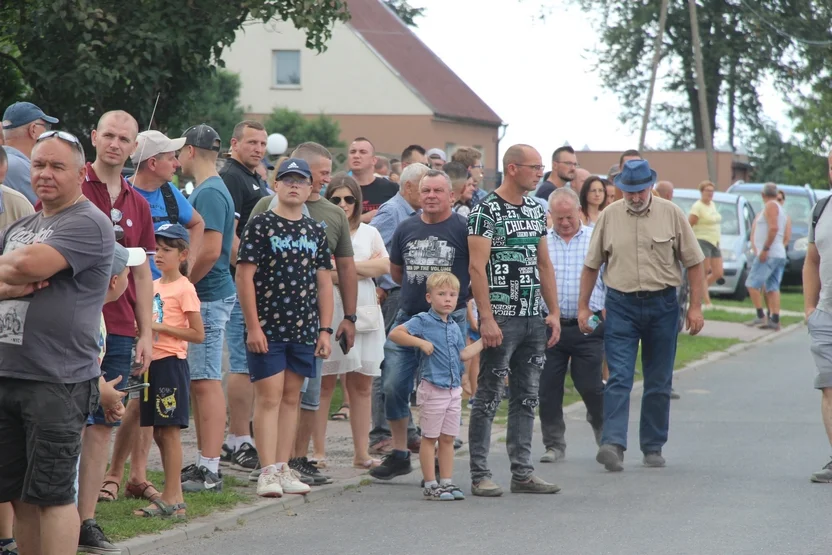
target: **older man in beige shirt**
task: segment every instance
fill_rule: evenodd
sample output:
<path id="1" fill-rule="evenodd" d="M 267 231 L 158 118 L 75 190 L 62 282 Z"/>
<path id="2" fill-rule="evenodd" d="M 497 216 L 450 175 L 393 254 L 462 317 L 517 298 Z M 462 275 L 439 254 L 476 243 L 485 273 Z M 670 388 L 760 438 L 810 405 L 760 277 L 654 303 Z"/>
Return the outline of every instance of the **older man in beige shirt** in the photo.
<path id="1" fill-rule="evenodd" d="M 605 350 L 610 372 L 604 395 L 604 424 L 601 443 L 596 460 L 610 471 L 623 471 L 623 454 L 626 449 L 630 399 L 638 350 L 641 343 L 644 386 L 641 411 L 640 440 L 644 466 L 662 467 L 666 464 L 661 452 L 668 436 L 670 396 L 679 320 L 677 289 L 682 283 L 681 262 L 688 270 L 691 287 L 691 298 L 686 325 L 692 335 L 698 333 L 704 325 L 701 306 L 704 283 L 702 264 L 704 257 L 685 215 L 676 205 L 651 194 L 657 176 L 645 160 L 627 161 L 614 183 L 623 192 L 624 200 L 613 204 L 603 210 L 594 230 L 582 275 L 579 302 L 579 325 L 585 333 L 591 332 L 589 299 L 601 265 L 606 264 L 603 281 L 607 287 L 605 333 Z"/>

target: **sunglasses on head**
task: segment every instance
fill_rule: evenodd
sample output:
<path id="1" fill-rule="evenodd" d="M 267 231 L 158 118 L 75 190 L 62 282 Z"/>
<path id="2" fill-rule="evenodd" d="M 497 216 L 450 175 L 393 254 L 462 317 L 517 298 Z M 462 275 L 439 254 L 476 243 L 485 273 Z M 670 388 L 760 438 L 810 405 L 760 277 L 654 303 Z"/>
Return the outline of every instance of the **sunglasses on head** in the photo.
<path id="1" fill-rule="evenodd" d="M 37 138 L 36 143 L 38 143 L 51 138 L 56 137 L 68 143 L 78 151 L 83 153 L 83 146 L 77 137 L 70 133 L 58 130 L 51 130 L 43 133 Z"/>
<path id="2" fill-rule="evenodd" d="M 336 205 L 340 204 L 342 200 L 349 205 L 354 205 L 356 202 L 356 198 L 351 195 L 347 195 L 343 197 L 338 196 L 334 196 L 330 198 L 331 202 Z"/>

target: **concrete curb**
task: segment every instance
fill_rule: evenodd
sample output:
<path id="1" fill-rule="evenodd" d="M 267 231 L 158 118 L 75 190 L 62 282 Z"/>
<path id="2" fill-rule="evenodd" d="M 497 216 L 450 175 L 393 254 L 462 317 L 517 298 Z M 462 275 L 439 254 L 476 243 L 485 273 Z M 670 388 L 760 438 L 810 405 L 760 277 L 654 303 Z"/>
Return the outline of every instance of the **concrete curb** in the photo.
<path id="1" fill-rule="evenodd" d="M 295 507 L 341 494 L 346 490 L 361 486 L 363 482 L 373 480 L 366 474 L 332 484 L 313 488 L 311 492 L 305 496 L 288 496 L 279 500 L 267 499 L 260 499 L 250 504 L 227 511 L 213 514 L 196 520 L 176 529 L 165 531 L 157 535 L 140 536 L 126 541 L 117 545 L 124 555 L 138 555 L 177 544 L 186 541 L 209 536 L 216 532 L 237 528 L 250 522 L 285 512 L 292 515 Z M 802 322 L 789 326 L 776 333 L 772 333 L 752 341 L 740 343 L 722 351 L 717 351 L 674 372 L 675 375 L 690 371 L 773 341 L 804 326 Z M 564 408 L 564 414 L 571 414 L 584 408 L 583 401 L 578 401 Z M 491 441 L 493 446 L 505 433 L 505 429 L 492 432 Z M 457 458 L 462 458 L 469 454 L 467 443 L 455 453 Z M 633 392 L 642 391 L 644 382 L 638 380 L 633 387 Z M 415 473 L 421 468 L 417 457 L 412 464 Z"/>

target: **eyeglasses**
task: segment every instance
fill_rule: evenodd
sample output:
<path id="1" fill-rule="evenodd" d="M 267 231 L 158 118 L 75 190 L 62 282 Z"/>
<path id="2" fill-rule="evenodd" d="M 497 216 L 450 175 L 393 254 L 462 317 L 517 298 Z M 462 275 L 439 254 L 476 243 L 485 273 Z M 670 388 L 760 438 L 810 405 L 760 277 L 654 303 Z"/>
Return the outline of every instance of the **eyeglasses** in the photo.
<path id="1" fill-rule="evenodd" d="M 311 185 L 311 181 L 305 179 L 287 178 L 283 178 L 277 182 L 290 186 L 298 186 L 298 187 Z"/>
<path id="2" fill-rule="evenodd" d="M 354 205 L 356 202 L 356 198 L 351 195 L 347 195 L 343 197 L 335 196 L 331 197 L 330 200 L 333 204 L 338 205 L 340 204 L 342 200 L 349 205 Z"/>
<path id="3" fill-rule="evenodd" d="M 541 171 L 545 170 L 546 166 L 544 165 L 538 165 L 518 164 L 513 164 L 516 166 L 523 167 L 527 167 L 532 169 L 535 171 Z"/>
<path id="4" fill-rule="evenodd" d="M 110 214 L 116 241 L 123 240 L 125 231 L 123 227 L 118 223 L 122 220 L 123 216 L 122 211 L 116 208 L 111 208 Z"/>
<path id="5" fill-rule="evenodd" d="M 484 167 L 484 165 L 482 164 L 477 164 L 479 165 L 474 165 L 470 167 L 473 169 L 483 169 Z"/>
<path id="6" fill-rule="evenodd" d="M 566 161 L 558 161 L 554 163 L 566 165 L 573 168 L 578 168 L 579 166 L 580 165 L 576 162 Z"/>
<path id="7" fill-rule="evenodd" d="M 37 121 L 33 123 L 35 124 L 33 125 L 38 125 L 44 127 L 45 130 L 47 131 L 51 130 L 51 124 L 47 123 L 48 122 Z"/>

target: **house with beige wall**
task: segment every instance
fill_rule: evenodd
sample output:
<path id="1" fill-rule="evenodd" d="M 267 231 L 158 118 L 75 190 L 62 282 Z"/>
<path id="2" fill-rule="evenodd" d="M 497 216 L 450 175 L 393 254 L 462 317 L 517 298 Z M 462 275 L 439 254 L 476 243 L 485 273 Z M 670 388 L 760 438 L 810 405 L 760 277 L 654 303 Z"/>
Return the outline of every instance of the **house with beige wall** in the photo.
<path id="1" fill-rule="evenodd" d="M 379 153 L 388 153 L 397 157 L 406 146 L 413 144 L 444 149 L 449 157 L 458 146 L 472 146 L 483 152 L 483 163 L 491 176 L 496 172 L 501 118 L 449 68 L 380 0 L 348 0 L 351 21 L 335 25 L 326 51 L 320 54 L 305 47 L 305 34 L 288 22 L 250 22 L 239 31 L 232 46 L 222 54 L 227 68 L 241 76 L 241 102 L 250 118 L 264 120 L 276 107 L 285 107 L 313 118 L 323 113 L 339 122 L 343 142 L 361 135 L 370 138 Z"/>

